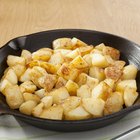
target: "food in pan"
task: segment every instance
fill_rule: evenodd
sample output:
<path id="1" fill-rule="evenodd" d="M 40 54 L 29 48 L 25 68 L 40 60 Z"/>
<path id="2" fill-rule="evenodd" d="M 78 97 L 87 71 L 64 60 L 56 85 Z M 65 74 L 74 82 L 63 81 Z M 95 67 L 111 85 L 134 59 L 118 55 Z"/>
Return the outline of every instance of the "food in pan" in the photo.
<path id="1" fill-rule="evenodd" d="M 126 107 L 132 106 L 136 100 L 138 96 L 136 81 L 137 70 L 136 66 L 131 64 L 127 65 L 124 61 L 120 60 L 120 52 L 116 49 L 109 46 L 105 46 L 103 43 L 96 46 L 86 44 L 86 43 L 76 38 L 58 38 L 52 42 L 53 49 L 47 48 L 42 48 L 32 53 L 27 50 L 22 50 L 21 56 L 8 55 L 7 60 L 8 67 L 5 71 L 3 76 L 0 82 L 0 89 L 1 93 L 5 96 L 7 103 L 11 109 L 19 109 L 20 112 L 27 115 L 30 115 L 41 118 L 59 120 L 77 120 L 101 117 L 107 115 L 117 112 Z"/>

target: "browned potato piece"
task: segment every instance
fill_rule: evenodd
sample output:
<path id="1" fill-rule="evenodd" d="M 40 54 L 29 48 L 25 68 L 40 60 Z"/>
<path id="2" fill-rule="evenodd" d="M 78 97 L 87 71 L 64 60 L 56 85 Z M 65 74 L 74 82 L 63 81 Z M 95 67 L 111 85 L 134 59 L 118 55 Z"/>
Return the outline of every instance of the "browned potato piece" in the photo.
<path id="1" fill-rule="evenodd" d="M 112 90 L 116 89 L 115 88 L 115 84 L 116 84 L 114 80 L 112 79 L 105 79 L 104 82 L 111 87 Z"/>
<path id="2" fill-rule="evenodd" d="M 93 49 L 93 46 L 89 45 L 91 46 L 79 47 L 79 49 L 81 56 L 83 56 L 90 53 Z"/>
<path id="3" fill-rule="evenodd" d="M 73 80 L 74 81 L 78 75 L 79 74 L 79 70 L 75 68 L 71 68 L 68 64 L 64 63 L 57 72 L 57 74 L 67 80 Z"/>
<path id="4" fill-rule="evenodd" d="M 66 84 L 65 86 L 67 89 L 70 95 L 71 96 L 72 96 L 76 95 L 77 89 L 80 87 L 76 84 L 78 83 L 76 83 L 71 80 L 69 80 Z"/>
<path id="5" fill-rule="evenodd" d="M 95 49 L 99 49 L 97 50 L 102 51 L 104 50 L 102 49 L 106 47 L 104 43 L 102 43 L 100 44 L 96 46 L 95 45 Z"/>
<path id="6" fill-rule="evenodd" d="M 32 100 L 36 102 L 37 103 L 41 102 L 40 101 L 39 95 L 38 97 L 37 95 L 26 92 L 24 94 L 23 92 L 23 97 L 25 101 Z"/>
<path id="7" fill-rule="evenodd" d="M 73 50 L 61 49 L 56 49 L 55 51 L 54 49 L 54 54 L 59 52 L 60 54 L 61 52 L 62 57 L 64 57 Z"/>
<path id="8" fill-rule="evenodd" d="M 36 117 L 39 117 L 42 112 L 44 107 L 44 103 L 40 102 L 42 103 L 40 103 L 36 106 L 34 107 L 32 111 L 32 115 Z"/>
<path id="9" fill-rule="evenodd" d="M 92 61 L 91 54 L 87 54 L 83 56 L 83 58 L 87 63 L 89 66 L 90 68 L 92 65 Z"/>
<path id="10" fill-rule="evenodd" d="M 19 87 L 17 86 L 19 85 L 11 85 L 13 86 L 6 87 L 5 91 L 6 101 L 10 108 L 13 109 L 18 109 L 20 106 L 24 101 L 22 94 Z"/>
<path id="11" fill-rule="evenodd" d="M 42 98 L 41 101 L 42 102 L 44 103 L 44 108 L 50 108 L 52 106 L 53 102 L 53 97 L 51 96 L 46 96 Z"/>
<path id="12" fill-rule="evenodd" d="M 89 72 L 89 76 L 90 76 L 99 80 L 99 81 L 103 81 L 105 79 L 105 75 L 104 70 L 103 68 L 99 68 L 99 67 L 92 66 L 91 68 L 90 66 Z"/>
<path id="13" fill-rule="evenodd" d="M 87 80 L 87 74 L 83 73 L 79 74 L 79 75 L 76 80 L 75 80 L 78 85 L 80 86 L 86 84 Z"/>
<path id="14" fill-rule="evenodd" d="M 19 109 L 20 112 L 27 115 L 31 115 L 33 108 L 38 104 L 36 102 L 32 100 L 29 100 L 21 104 L 20 108 Z"/>
<path id="15" fill-rule="evenodd" d="M 20 89 L 22 93 L 27 92 L 32 93 L 38 88 L 32 83 L 34 82 L 28 81 L 25 82 L 20 85 Z"/>
<path id="16" fill-rule="evenodd" d="M 91 113 L 90 115 L 82 106 L 78 106 L 78 107 L 72 110 L 65 114 L 65 119 L 68 120 L 78 120 L 87 119 L 91 117 Z"/>
<path id="17" fill-rule="evenodd" d="M 25 60 L 26 65 L 29 64 L 32 59 L 32 55 L 30 51 L 26 50 L 22 50 L 21 57 L 23 57 Z"/>
<path id="18" fill-rule="evenodd" d="M 59 88 L 66 85 L 67 81 L 67 79 L 66 81 L 63 77 L 59 77 L 56 83 L 55 88 Z"/>
<path id="19" fill-rule="evenodd" d="M 81 102 L 81 98 L 79 97 L 73 96 L 68 97 L 65 101 L 64 99 L 64 102 L 62 104 L 62 106 L 64 110 L 64 114 L 67 114 L 70 110 L 74 109 L 79 106 Z"/>
<path id="20" fill-rule="evenodd" d="M 45 76 L 38 79 L 38 80 L 40 87 L 44 88 L 45 90 L 49 92 L 50 91 L 51 91 L 55 84 L 57 80 L 56 75 L 48 74 L 45 75 Z"/>
<path id="21" fill-rule="evenodd" d="M 123 102 L 124 104 L 123 98 L 123 94 L 119 92 L 113 92 L 115 93 L 111 94 L 111 96 L 106 100 L 104 110 L 104 115 L 106 115 L 114 113 L 120 111 L 123 107 Z"/>
<path id="22" fill-rule="evenodd" d="M 34 94 L 41 98 L 45 97 L 46 92 L 45 89 L 40 89 L 36 91 L 35 90 Z"/>
<path id="23" fill-rule="evenodd" d="M 108 97 L 112 94 L 112 90 L 110 86 L 104 82 L 100 82 L 94 89 L 93 87 L 92 93 L 92 97 L 95 98 L 100 98 L 104 100 L 105 101 L 106 101 Z"/>
<path id="24" fill-rule="evenodd" d="M 113 59 L 118 60 L 120 58 L 120 54 L 119 50 L 116 49 L 108 46 L 102 48 L 104 49 L 102 50 L 104 55 L 110 55 Z"/>
<path id="25" fill-rule="evenodd" d="M 82 100 L 82 104 L 86 111 L 93 115 L 95 117 L 99 117 L 103 116 L 103 112 L 105 103 L 104 100 L 100 99 L 96 98 L 98 99 L 90 98 L 83 98 Z"/>
<path id="26" fill-rule="evenodd" d="M 18 64 L 23 65 L 25 65 L 25 59 L 22 57 L 10 55 L 8 55 L 7 60 L 8 67 L 9 65 L 11 67 Z"/>
<path id="27" fill-rule="evenodd" d="M 62 120 L 63 118 L 63 107 L 60 105 L 55 105 L 57 106 L 53 106 L 47 109 L 44 109 L 41 114 L 40 117 L 41 118 L 43 118 L 55 120 Z"/>
<path id="28" fill-rule="evenodd" d="M 138 93 L 137 93 L 135 88 L 132 88 L 127 86 L 124 91 L 124 98 L 125 106 L 128 107 L 132 105 L 133 105 L 133 104 L 137 98 L 138 97 Z"/>
<path id="29" fill-rule="evenodd" d="M 55 89 L 48 94 L 51 95 L 53 98 L 53 103 L 58 104 L 62 103 L 64 100 L 70 96 L 66 88 L 64 87 L 60 87 L 59 89 Z"/>
<path id="30" fill-rule="evenodd" d="M 77 57 L 77 56 L 81 55 L 79 49 L 74 49 L 76 50 L 73 50 L 67 54 L 65 56 L 65 60 L 69 60 L 70 61 Z"/>

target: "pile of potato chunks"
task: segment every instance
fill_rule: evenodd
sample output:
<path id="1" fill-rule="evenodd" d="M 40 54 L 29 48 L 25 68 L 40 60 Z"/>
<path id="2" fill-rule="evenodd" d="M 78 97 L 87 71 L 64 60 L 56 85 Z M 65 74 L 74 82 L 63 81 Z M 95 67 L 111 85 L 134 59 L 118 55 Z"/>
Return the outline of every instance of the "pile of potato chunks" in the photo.
<path id="1" fill-rule="evenodd" d="M 134 103 L 138 96 L 136 81 L 137 68 L 133 65 L 129 65 L 125 66 L 125 61 L 119 60 L 120 56 L 120 52 L 116 49 L 105 45 L 103 43 L 96 46 L 88 45 L 82 41 L 74 37 L 75 38 L 61 38 L 57 39 L 52 42 L 53 49 L 46 48 L 42 48 L 32 53 L 27 50 L 22 50 L 21 56 L 17 56 L 9 55 L 7 58 L 7 63 L 9 67 L 6 69 L 0 83 L 0 89 L 1 93 L 5 96 L 7 103 L 11 109 L 19 109 L 20 112 L 28 115 L 32 115 L 36 117 L 48 119 L 61 120 L 77 120 L 100 117 L 120 111 L 124 107 L 129 107 Z"/>

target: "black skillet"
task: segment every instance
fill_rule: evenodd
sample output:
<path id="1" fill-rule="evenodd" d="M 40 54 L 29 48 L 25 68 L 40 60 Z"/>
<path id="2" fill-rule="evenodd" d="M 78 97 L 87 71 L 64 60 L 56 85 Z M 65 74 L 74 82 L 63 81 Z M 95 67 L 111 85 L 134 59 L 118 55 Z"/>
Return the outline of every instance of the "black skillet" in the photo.
<path id="1" fill-rule="evenodd" d="M 95 45 L 99 44 L 103 42 L 106 46 L 107 45 L 111 46 L 120 50 L 121 54 L 121 59 L 125 60 L 128 63 L 132 63 L 136 65 L 139 70 L 140 70 L 140 46 L 126 39 L 113 35 L 106 33 L 95 31 L 88 30 L 74 29 L 61 29 L 63 30 L 58 30 L 46 31 L 33 34 L 21 37 L 16 38 L 10 41 L 0 49 L 0 78 L 3 74 L 3 73 L 7 66 L 6 63 L 6 59 L 9 54 L 16 55 L 20 55 L 22 49 L 26 49 L 31 51 L 32 52 L 40 48 L 45 47 L 50 47 L 53 40 L 62 37 L 76 37 L 82 40 L 88 44 L 92 44 Z M 125 108 L 118 112 L 110 115 L 94 119 L 90 119 L 77 121 L 70 121 L 62 120 L 64 121 L 54 120 L 42 119 L 29 116 L 22 114 L 17 110 L 14 110 L 10 109 L 6 103 L 4 96 L 0 93 L 0 113 L 1 115 L 8 114 L 12 115 L 18 119 L 31 125 L 45 129 L 57 131 L 66 131 L 70 132 L 74 131 L 84 131 L 88 130 L 95 129 L 106 126 L 119 120 L 132 111 L 139 109 L 140 109 L 140 94 L 138 99 L 133 106 L 126 108 Z M 140 74 L 138 71 L 137 80 L 138 91 L 140 91 Z"/>

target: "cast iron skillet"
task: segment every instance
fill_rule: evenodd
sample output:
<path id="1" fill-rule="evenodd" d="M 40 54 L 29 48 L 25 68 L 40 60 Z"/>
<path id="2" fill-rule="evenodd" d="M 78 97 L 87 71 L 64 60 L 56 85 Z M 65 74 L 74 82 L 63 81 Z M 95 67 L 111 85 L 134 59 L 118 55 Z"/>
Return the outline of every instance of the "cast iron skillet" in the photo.
<path id="1" fill-rule="evenodd" d="M 131 63 L 135 64 L 138 68 L 140 71 L 140 46 L 130 41 L 120 37 L 113 35 L 101 32 L 88 30 L 74 29 L 61 29 L 63 30 L 58 30 L 46 31 L 33 34 L 21 37 L 16 38 L 10 41 L 0 49 L 0 77 L 2 76 L 4 71 L 7 66 L 6 63 L 6 59 L 9 54 L 16 55 L 20 55 L 22 49 L 26 49 L 31 51 L 32 52 L 40 48 L 45 47 L 50 47 L 53 40 L 57 38 L 64 37 L 76 37 L 82 40 L 88 44 L 92 44 L 95 45 L 99 44 L 103 42 L 106 46 L 107 45 L 111 46 L 120 50 L 121 54 L 121 59 L 125 60 L 127 63 Z M 126 108 L 125 108 L 118 112 L 113 114 L 98 118 L 94 119 L 90 119 L 77 121 L 70 121 L 62 120 L 64 121 L 54 120 L 42 119 L 29 116 L 22 114 L 17 110 L 11 110 L 6 103 L 4 96 L 0 93 L 0 113 L 1 115 L 8 114 L 12 115 L 18 119 L 34 126 L 36 126 L 45 129 L 57 131 L 69 131 L 67 132 L 76 131 L 83 131 L 88 130 L 95 129 L 106 126 L 117 121 L 122 118 L 129 113 L 137 109 L 140 109 L 140 94 L 138 99 L 133 106 Z M 140 91 L 140 74 L 138 71 L 137 80 L 138 91 Z"/>

